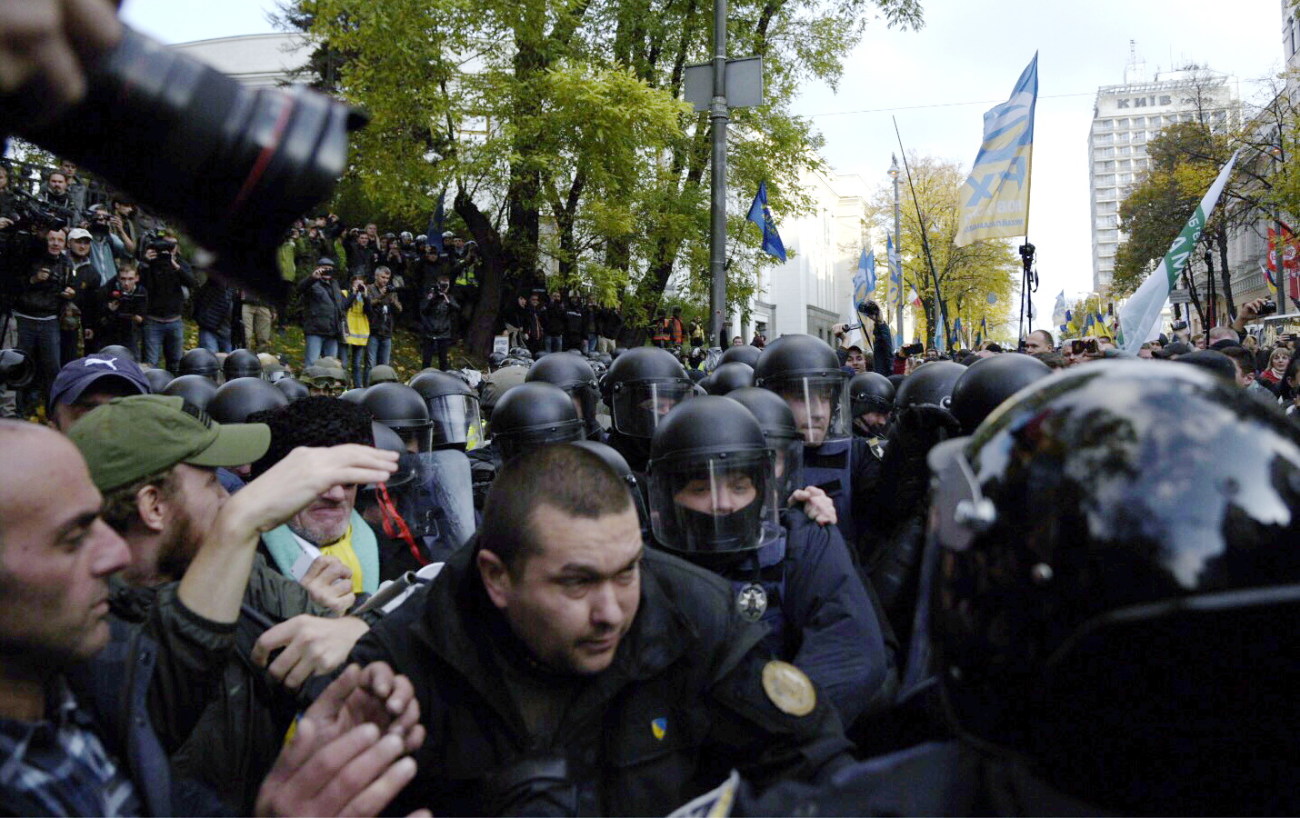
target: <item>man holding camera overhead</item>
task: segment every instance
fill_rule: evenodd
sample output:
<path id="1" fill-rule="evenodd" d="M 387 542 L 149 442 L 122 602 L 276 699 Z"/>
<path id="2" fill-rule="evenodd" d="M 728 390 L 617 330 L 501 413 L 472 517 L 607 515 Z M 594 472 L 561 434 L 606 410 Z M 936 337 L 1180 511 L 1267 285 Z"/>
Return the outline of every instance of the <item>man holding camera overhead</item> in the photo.
<path id="1" fill-rule="evenodd" d="M 322 257 L 311 274 L 296 285 L 301 301 L 303 328 L 305 338 L 304 367 L 313 365 L 320 356 L 335 356 L 339 354 L 338 344 L 345 317 L 344 300 L 341 289 L 335 278 L 336 264 L 332 258 Z"/>

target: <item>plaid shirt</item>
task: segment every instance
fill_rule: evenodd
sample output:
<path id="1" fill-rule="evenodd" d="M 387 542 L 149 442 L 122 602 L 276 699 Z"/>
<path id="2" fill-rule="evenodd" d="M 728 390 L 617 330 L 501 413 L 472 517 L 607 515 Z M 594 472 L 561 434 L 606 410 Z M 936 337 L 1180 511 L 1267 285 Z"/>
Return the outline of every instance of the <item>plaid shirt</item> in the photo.
<path id="1" fill-rule="evenodd" d="M 141 805 L 130 778 L 122 772 L 106 750 L 94 728 L 94 721 L 77 703 L 63 678 L 58 676 L 56 689 L 50 694 L 47 712 L 53 712 L 53 720 L 26 722 L 0 718 L 0 788 L 19 793 L 51 815 L 78 815 L 127 816 L 140 814 Z"/>

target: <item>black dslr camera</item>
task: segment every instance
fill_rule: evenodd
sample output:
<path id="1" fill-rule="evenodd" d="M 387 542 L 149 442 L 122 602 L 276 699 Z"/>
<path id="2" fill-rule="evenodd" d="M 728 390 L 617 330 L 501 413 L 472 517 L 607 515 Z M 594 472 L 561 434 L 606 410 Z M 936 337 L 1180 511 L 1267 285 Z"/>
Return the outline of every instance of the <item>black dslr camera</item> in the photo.
<path id="1" fill-rule="evenodd" d="M 1261 317 L 1275 314 L 1277 311 L 1277 305 L 1272 299 L 1266 299 L 1259 308 L 1256 314 Z"/>

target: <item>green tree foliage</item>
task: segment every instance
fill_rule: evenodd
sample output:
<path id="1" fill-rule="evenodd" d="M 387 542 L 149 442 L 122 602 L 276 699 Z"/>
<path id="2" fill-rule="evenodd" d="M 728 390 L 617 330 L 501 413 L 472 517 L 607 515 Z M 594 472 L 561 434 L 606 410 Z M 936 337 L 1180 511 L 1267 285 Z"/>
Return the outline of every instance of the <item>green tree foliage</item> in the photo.
<path id="1" fill-rule="evenodd" d="M 320 45 L 315 70 L 331 72 L 338 93 L 369 111 L 372 125 L 355 137 L 349 181 L 343 188 L 394 221 L 423 224 L 443 191 L 458 221 L 478 242 L 484 259 L 479 306 L 471 323 L 469 344 L 482 349 L 490 338 L 500 297 L 508 288 L 539 283 L 542 268 L 554 268 L 562 284 L 586 289 L 606 304 L 621 300 L 631 321 L 658 305 L 670 280 L 680 280 L 679 292 L 697 292 L 707 267 L 709 121 L 681 103 L 684 67 L 710 58 L 711 4 L 696 0 L 438 0 L 288 0 L 285 22 L 308 31 Z M 795 184 L 801 166 L 815 165 L 818 140 L 809 123 L 790 114 L 790 103 L 800 84 L 814 78 L 835 84 L 843 61 L 873 16 L 892 26 L 917 26 L 922 21 L 919 0 L 742 0 L 730 4 L 730 53 L 764 55 L 767 105 L 733 112 L 729 149 L 729 185 L 751 197 L 760 179 L 768 179 L 774 213 L 795 213 L 808 205 Z M 764 260 L 756 252 L 733 253 L 728 300 L 744 301 Z"/>
<path id="2" fill-rule="evenodd" d="M 960 248 L 954 244 L 959 222 L 959 191 L 967 175 L 958 164 L 909 153 L 907 162 L 911 175 L 911 186 L 904 180 L 901 187 L 901 252 L 904 299 L 909 287 L 915 288 L 924 305 L 925 330 L 922 337 L 929 341 L 934 335 L 937 303 L 943 304 L 945 338 L 951 333 L 951 326 L 959 316 L 971 339 L 983 318 L 988 323 L 988 337 L 1013 337 L 1019 316 L 1009 312 L 1018 301 L 1017 284 L 1021 269 L 1020 257 L 1007 241 L 980 241 Z M 894 206 L 892 183 L 879 188 L 868 208 L 868 218 L 878 234 L 892 229 Z M 918 210 L 925 223 L 925 233 L 934 267 L 932 272 L 924 253 Z M 879 275 L 876 297 L 883 303 L 887 292 L 887 275 Z M 990 294 L 997 298 L 992 306 L 987 302 Z"/>

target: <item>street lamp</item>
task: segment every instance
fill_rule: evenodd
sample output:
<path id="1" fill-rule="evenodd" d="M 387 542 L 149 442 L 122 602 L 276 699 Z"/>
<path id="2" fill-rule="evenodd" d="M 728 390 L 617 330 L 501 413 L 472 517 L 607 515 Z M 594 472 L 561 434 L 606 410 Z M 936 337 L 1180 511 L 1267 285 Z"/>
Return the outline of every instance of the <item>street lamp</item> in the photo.
<path id="1" fill-rule="evenodd" d="M 901 240 L 900 227 L 901 221 L 900 198 L 900 170 L 896 155 L 891 153 L 891 165 L 888 171 L 893 183 L 894 201 L 894 234 L 893 239 L 894 257 L 889 261 L 894 268 L 893 272 L 898 282 L 898 290 L 894 307 L 899 340 L 896 345 L 902 345 L 903 324 L 902 291 L 903 283 L 901 265 Z"/>

